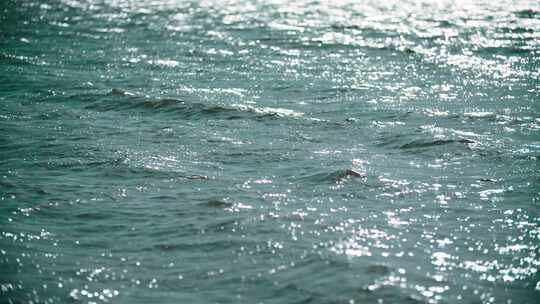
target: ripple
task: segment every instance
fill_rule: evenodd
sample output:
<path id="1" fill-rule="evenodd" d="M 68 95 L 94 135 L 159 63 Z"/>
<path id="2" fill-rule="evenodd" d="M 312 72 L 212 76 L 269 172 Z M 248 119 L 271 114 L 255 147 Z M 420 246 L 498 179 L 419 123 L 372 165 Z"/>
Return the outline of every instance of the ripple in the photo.
<path id="1" fill-rule="evenodd" d="M 540 225 L 537 162 L 540 157 L 538 99 L 539 5 L 534 1 L 336 1 L 283 0 L 223 1 L 58 0 L 46 3 L 7 1 L 0 16 L 0 64 L 5 71 L 0 76 L 0 248 L 0 297 L 8 302 L 59 303 L 243 302 L 404 303 L 535 303 L 538 291 Z"/>

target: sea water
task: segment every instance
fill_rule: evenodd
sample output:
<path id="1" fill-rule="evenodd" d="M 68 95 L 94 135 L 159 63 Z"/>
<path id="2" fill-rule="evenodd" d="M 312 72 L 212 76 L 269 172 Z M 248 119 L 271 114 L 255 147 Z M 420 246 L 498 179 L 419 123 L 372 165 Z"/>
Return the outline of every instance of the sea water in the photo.
<path id="1" fill-rule="evenodd" d="M 538 303 L 540 294 L 540 2 L 531 1 L 354 1 L 262 0 L 256 1 L 2 0 L 0 8 L 0 303 Z"/>

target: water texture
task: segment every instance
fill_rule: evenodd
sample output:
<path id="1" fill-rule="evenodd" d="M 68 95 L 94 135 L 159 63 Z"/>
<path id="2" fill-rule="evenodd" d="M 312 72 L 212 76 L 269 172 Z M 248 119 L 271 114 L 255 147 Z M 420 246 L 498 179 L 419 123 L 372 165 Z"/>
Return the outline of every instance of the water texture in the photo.
<path id="1" fill-rule="evenodd" d="M 0 1 L 0 303 L 537 303 L 540 296 L 540 5 L 539 1 L 352 1 L 274 1 L 6 0 Z"/>

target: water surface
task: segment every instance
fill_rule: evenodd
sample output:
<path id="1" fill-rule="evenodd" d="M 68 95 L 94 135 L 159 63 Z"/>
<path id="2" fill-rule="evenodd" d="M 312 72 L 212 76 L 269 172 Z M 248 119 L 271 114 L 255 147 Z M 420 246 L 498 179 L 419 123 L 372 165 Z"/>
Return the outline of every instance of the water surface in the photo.
<path id="1" fill-rule="evenodd" d="M 3 0 L 0 7 L 0 303 L 536 303 L 540 294 L 540 105 L 540 4 L 536 1 L 195 1 Z"/>

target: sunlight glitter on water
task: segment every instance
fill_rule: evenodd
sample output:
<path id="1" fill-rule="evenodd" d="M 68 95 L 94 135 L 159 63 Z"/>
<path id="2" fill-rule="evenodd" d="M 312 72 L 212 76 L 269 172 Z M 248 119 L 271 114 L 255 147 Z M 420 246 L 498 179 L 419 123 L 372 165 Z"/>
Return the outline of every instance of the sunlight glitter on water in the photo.
<path id="1" fill-rule="evenodd" d="M 237 302 L 282 303 L 314 302 L 319 303 L 534 303 L 540 289 L 538 279 L 539 260 L 538 169 L 540 119 L 538 109 L 540 8 L 536 1 L 283 1 L 212 1 L 56 0 L 45 3 L 7 0 L 0 7 L 0 27 L 5 36 L 0 49 L 0 65 L 4 70 L 0 86 L 0 202 L 0 269 L 0 296 L 13 302 L 150 303 L 228 303 Z"/>

